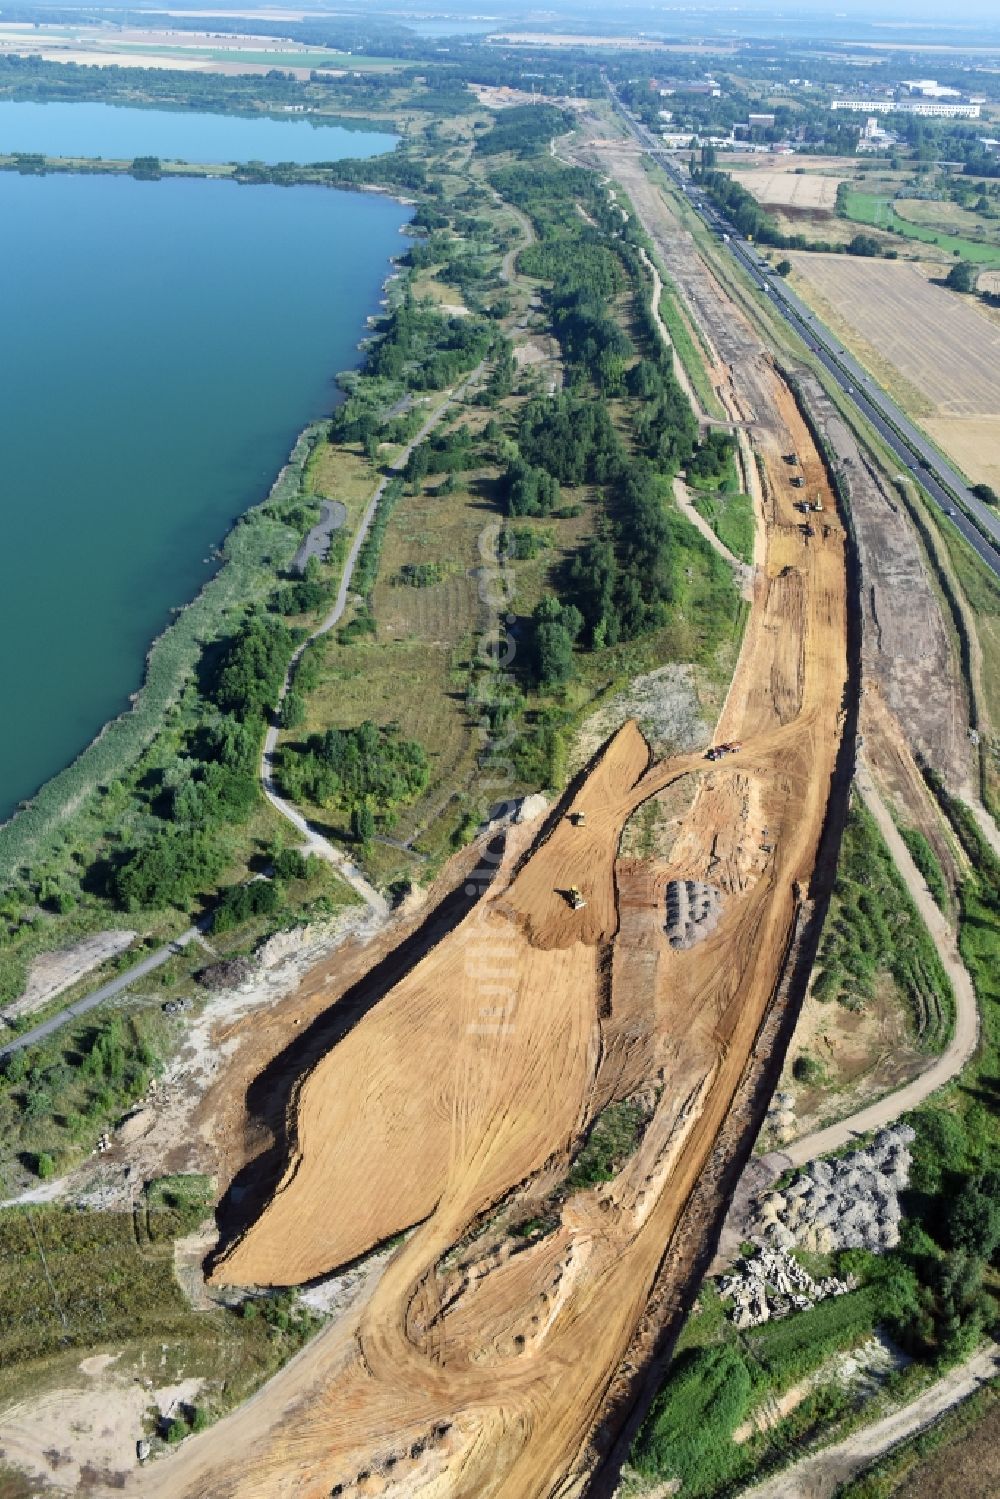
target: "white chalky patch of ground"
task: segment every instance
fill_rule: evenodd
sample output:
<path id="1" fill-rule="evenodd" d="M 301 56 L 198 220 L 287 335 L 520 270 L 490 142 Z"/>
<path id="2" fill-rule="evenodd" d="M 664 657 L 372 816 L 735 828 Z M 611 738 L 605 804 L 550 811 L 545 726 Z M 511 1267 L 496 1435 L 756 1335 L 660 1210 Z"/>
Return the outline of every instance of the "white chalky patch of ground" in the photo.
<path id="1" fill-rule="evenodd" d="M 21 995 L 0 1010 L 0 1019 L 9 1022 L 35 1012 L 102 963 L 129 948 L 137 936 L 137 932 L 128 930 L 107 930 L 87 937 L 65 948 L 40 954 L 29 965 L 26 985 Z"/>
<path id="2" fill-rule="evenodd" d="M 711 729 L 703 717 L 692 666 L 674 663 L 637 678 L 624 690 L 613 697 L 582 724 L 572 755 L 574 770 L 587 762 L 606 739 L 628 718 L 635 718 L 656 757 L 692 751 L 711 737 Z"/>
<path id="3" fill-rule="evenodd" d="M 147 1436 L 148 1418 L 154 1411 L 162 1416 L 175 1415 L 180 1405 L 194 1403 L 204 1381 L 194 1377 L 158 1389 L 118 1375 L 114 1367 L 118 1355 L 105 1355 L 85 1359 L 78 1367 L 89 1382 L 82 1388 L 56 1391 L 19 1402 L 0 1416 L 0 1458 L 28 1475 L 46 1495 L 75 1495 L 84 1484 L 87 1492 L 116 1490 L 137 1464 L 137 1443 Z"/>

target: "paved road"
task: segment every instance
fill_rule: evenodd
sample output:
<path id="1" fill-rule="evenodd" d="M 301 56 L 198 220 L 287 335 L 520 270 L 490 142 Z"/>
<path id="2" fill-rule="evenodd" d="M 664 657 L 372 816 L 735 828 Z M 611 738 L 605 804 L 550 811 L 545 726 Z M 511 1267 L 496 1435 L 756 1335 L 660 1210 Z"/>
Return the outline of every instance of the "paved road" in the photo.
<path id="1" fill-rule="evenodd" d="M 280 795 L 274 778 L 275 754 L 280 726 L 280 711 L 304 651 L 310 643 L 328 633 L 337 625 L 344 613 L 357 560 L 385 490 L 392 479 L 402 473 L 413 450 L 424 441 L 449 410 L 481 375 L 486 364 L 483 360 L 461 384 L 449 393 L 395 460 L 371 497 L 348 553 L 335 602 L 327 615 L 293 654 L 280 691 L 272 721 L 267 730 L 261 760 L 260 773 L 262 788 L 269 802 L 304 838 L 307 850 L 330 863 L 379 917 L 387 916 L 389 908 L 385 898 L 365 877 L 363 873 L 345 854 L 314 828 L 300 812 Z"/>
<path id="2" fill-rule="evenodd" d="M 917 477 L 922 487 L 948 516 L 994 574 L 1000 578 L 1000 550 L 981 534 L 970 514 L 996 543 L 1000 543 L 1000 516 L 971 493 L 964 480 L 880 386 L 843 347 L 834 335 L 780 277 L 775 276 L 754 245 L 740 236 L 682 174 L 671 155 L 665 152 L 655 136 L 624 109 L 611 86 L 611 100 L 634 139 L 667 175 L 714 234 L 727 236 L 722 242 L 772 308 L 784 318 L 901 461 L 903 469 Z"/>
<path id="3" fill-rule="evenodd" d="M 943 1413 L 963 1400 L 1000 1373 L 1000 1345 L 992 1342 L 986 1349 L 949 1373 L 909 1404 L 879 1421 L 861 1429 L 842 1441 L 804 1459 L 777 1476 L 743 1492 L 746 1499 L 832 1499 L 839 1485 L 849 1480 L 901 1442 L 933 1424 Z"/>
<path id="4" fill-rule="evenodd" d="M 863 761 L 856 771 L 855 784 L 873 817 L 914 902 L 933 939 L 955 995 L 956 1013 L 953 1035 L 945 1050 L 928 1068 L 908 1084 L 844 1120 L 791 1143 L 769 1157 L 779 1169 L 797 1167 L 848 1144 L 854 1138 L 887 1125 L 914 1108 L 957 1075 L 973 1055 L 978 1041 L 979 1018 L 974 987 L 960 956 L 951 927 L 935 903 Z"/>
<path id="5" fill-rule="evenodd" d="M 198 927 L 191 927 L 177 938 L 83 998 L 71 1004 L 46 1021 L 0 1047 L 0 1059 L 45 1039 L 73 1019 L 80 1017 L 108 999 L 128 988 L 138 980 L 160 967 L 200 935 Z"/>

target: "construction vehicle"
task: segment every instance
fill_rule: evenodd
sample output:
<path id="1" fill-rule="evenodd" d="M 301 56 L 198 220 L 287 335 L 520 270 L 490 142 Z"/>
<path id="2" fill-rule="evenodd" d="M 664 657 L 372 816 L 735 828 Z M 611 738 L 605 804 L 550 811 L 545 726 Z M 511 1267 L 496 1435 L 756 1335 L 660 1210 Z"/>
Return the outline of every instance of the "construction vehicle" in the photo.
<path id="1" fill-rule="evenodd" d="M 570 813 L 570 820 L 574 827 L 580 828 L 586 826 L 586 814 L 582 811 L 574 811 Z"/>
<path id="2" fill-rule="evenodd" d="M 706 754 L 706 758 L 712 761 L 717 761 L 730 754 L 738 752 L 742 747 L 741 743 L 737 741 L 731 741 L 710 748 Z"/>
<path id="3" fill-rule="evenodd" d="M 570 887 L 566 895 L 570 905 L 573 910 L 580 910 L 586 906 L 586 902 L 581 893 L 578 887 L 574 885 Z"/>
<path id="4" fill-rule="evenodd" d="M 796 453 L 792 452 L 784 455 L 784 460 L 787 465 L 797 465 L 799 461 Z"/>
<path id="5" fill-rule="evenodd" d="M 805 487 L 805 479 L 800 475 L 796 475 L 791 480 L 791 486 L 797 489 Z"/>
<path id="6" fill-rule="evenodd" d="M 814 528 L 810 523 L 805 523 L 800 528 L 803 535 L 806 540 L 814 537 L 816 533 Z"/>
<path id="7" fill-rule="evenodd" d="M 811 508 L 818 513 L 822 513 L 824 509 L 821 497 L 818 494 Z"/>

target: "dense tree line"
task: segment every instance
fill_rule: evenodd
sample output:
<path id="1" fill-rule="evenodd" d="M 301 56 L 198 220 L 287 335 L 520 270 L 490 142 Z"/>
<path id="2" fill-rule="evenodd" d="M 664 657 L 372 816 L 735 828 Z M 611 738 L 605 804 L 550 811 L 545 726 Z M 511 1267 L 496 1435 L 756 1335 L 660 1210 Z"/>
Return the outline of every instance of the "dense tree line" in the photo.
<path id="1" fill-rule="evenodd" d="M 284 791 L 295 800 L 306 800 L 320 806 L 349 811 L 367 804 L 375 814 L 385 819 L 394 808 L 415 798 L 426 787 L 429 771 L 426 753 L 418 742 L 403 737 L 391 728 L 381 728 L 368 721 L 352 729 L 333 729 L 309 736 L 301 746 L 288 746 L 281 752 L 279 772 Z"/>
<path id="2" fill-rule="evenodd" d="M 697 443 L 698 425 L 686 396 L 662 352 L 658 352 L 657 357 L 641 359 L 628 373 L 627 388 L 635 403 L 632 414 L 633 428 L 642 450 L 659 465 L 664 472 L 675 473 L 689 461 Z"/>
<path id="3" fill-rule="evenodd" d="M 404 379 L 408 387 L 415 390 L 434 390 L 443 388 L 474 368 L 488 353 L 494 336 L 491 326 L 478 318 L 446 316 L 429 304 L 422 304 L 408 294 L 383 322 L 379 329 L 380 336 L 369 352 L 364 372 L 373 376 L 393 380 Z"/>
<path id="4" fill-rule="evenodd" d="M 494 155 L 510 152 L 520 156 L 530 155 L 547 145 L 550 139 L 571 129 L 574 122 L 572 116 L 565 111 L 548 104 L 513 106 L 499 113 L 496 124 L 477 140 L 476 149 L 482 155 Z"/>
<path id="5" fill-rule="evenodd" d="M 294 644 L 291 633 L 283 621 L 272 616 L 252 614 L 248 616 L 236 634 L 226 646 L 219 664 L 212 692 L 215 701 L 224 712 L 244 721 L 254 718 L 262 719 L 268 715 L 277 701 Z"/>

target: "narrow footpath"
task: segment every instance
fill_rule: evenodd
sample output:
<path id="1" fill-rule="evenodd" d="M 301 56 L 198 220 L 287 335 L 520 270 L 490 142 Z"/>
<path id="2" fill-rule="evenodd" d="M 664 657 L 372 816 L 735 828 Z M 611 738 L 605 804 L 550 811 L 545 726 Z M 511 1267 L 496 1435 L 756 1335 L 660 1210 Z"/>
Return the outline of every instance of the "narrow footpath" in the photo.
<path id="1" fill-rule="evenodd" d="M 280 712 L 303 654 L 309 644 L 327 634 L 338 624 L 345 611 L 358 558 L 385 490 L 390 482 L 404 470 L 411 454 L 429 435 L 452 406 L 461 399 L 482 373 L 486 361 L 481 361 L 474 371 L 448 394 L 390 466 L 371 497 L 350 547 L 333 607 L 295 652 L 289 663 L 265 738 L 260 767 L 262 789 L 269 802 L 305 838 L 305 852 L 317 855 L 333 865 L 345 880 L 380 918 L 385 919 L 389 911 L 388 903 L 351 859 L 309 824 L 306 818 L 279 793 L 274 777 L 276 748 L 280 726 Z"/>
<path id="2" fill-rule="evenodd" d="M 192 926 L 178 937 L 84 997 L 72 1003 L 52 1017 L 0 1047 L 0 1059 L 45 1039 L 71 1020 L 82 1016 L 106 1000 L 122 992 L 139 979 L 156 970 L 202 934 L 197 926 Z"/>

